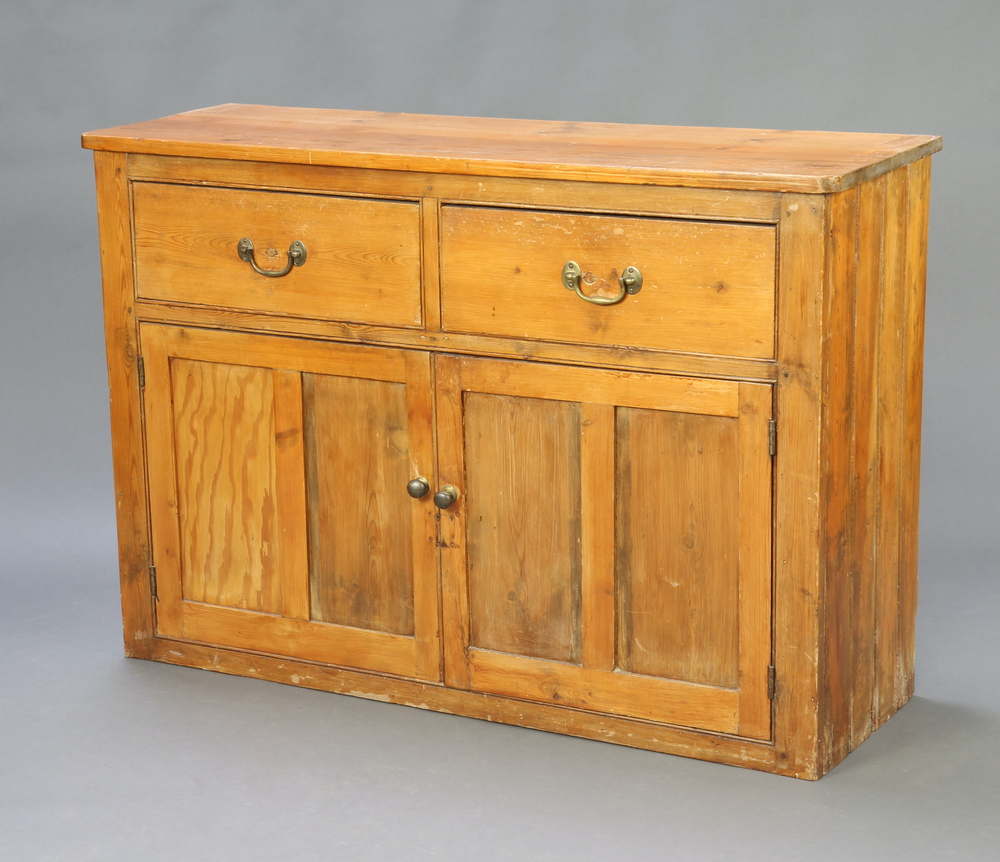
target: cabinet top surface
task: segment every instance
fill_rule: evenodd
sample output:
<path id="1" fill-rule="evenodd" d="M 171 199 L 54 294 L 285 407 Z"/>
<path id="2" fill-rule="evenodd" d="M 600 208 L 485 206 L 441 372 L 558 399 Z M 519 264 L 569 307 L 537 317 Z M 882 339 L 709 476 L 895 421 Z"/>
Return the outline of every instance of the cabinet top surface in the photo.
<path id="1" fill-rule="evenodd" d="M 504 119 L 228 104 L 84 134 L 84 148 L 136 153 L 491 176 L 512 176 L 771 191 L 832 192 L 847 188 L 941 149 L 941 138 L 932 136 L 690 127 Z"/>

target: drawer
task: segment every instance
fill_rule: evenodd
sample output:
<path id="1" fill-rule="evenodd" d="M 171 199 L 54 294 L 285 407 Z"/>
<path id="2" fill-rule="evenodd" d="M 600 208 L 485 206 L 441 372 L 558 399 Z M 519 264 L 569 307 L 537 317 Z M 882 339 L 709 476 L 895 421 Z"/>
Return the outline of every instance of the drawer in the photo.
<path id="1" fill-rule="evenodd" d="M 774 357 L 775 275 L 776 232 L 773 226 L 447 205 L 442 208 L 441 251 L 442 316 L 444 328 L 450 331 L 604 345 L 613 345 L 764 359 Z M 590 304 L 564 285 L 561 272 L 568 261 L 575 261 L 582 271 L 581 290 L 587 296 L 611 297 L 620 294 L 619 277 L 626 267 L 636 267 L 642 275 L 641 291 L 613 305 Z"/>
<path id="2" fill-rule="evenodd" d="M 136 289 L 140 298 L 309 317 L 408 327 L 421 325 L 419 205 L 408 202 L 139 182 L 133 183 Z M 253 242 L 253 260 L 262 270 L 279 271 L 285 267 L 292 241 L 302 242 L 307 253 L 303 264 L 276 278 L 260 275 L 238 255 L 238 246 L 244 236 Z"/>

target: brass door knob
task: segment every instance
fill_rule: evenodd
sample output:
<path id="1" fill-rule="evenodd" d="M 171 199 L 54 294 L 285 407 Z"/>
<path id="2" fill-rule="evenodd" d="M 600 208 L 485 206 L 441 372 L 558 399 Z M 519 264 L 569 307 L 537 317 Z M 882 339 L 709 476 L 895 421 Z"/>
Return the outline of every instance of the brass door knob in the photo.
<path id="1" fill-rule="evenodd" d="M 434 494 L 433 501 L 436 506 L 441 509 L 447 509 L 458 499 L 458 491 L 453 485 L 445 485 L 439 491 Z"/>
<path id="2" fill-rule="evenodd" d="M 407 487 L 407 493 L 414 498 L 420 498 L 426 495 L 430 490 L 429 482 L 425 478 L 419 477 L 408 482 Z"/>

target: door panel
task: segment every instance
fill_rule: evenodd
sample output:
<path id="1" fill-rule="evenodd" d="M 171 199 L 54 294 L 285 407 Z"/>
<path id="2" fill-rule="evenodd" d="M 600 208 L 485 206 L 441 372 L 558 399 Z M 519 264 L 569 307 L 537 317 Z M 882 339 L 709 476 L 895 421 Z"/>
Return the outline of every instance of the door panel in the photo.
<path id="1" fill-rule="evenodd" d="M 405 384 L 312 374 L 304 374 L 303 389 L 306 436 L 306 468 L 309 509 L 310 576 L 312 619 L 396 634 L 414 635 L 414 622 L 410 496 L 400 492 L 411 478 Z"/>
<path id="2" fill-rule="evenodd" d="M 738 614 L 739 608 L 739 507 L 738 418 L 618 407 L 616 411 L 617 487 L 615 496 L 618 621 L 617 666 L 628 672 L 731 688 L 738 686 L 739 670 Z"/>
<path id="3" fill-rule="evenodd" d="M 468 522 L 468 552 L 471 643 L 478 648 L 579 663 L 581 643 L 580 585 L 581 580 L 579 448 L 580 444 L 580 417 L 579 404 L 469 392 L 465 402 L 465 442 L 467 463 L 479 465 L 477 470 L 466 470 L 468 509 L 478 514 Z"/>
<path id="4" fill-rule="evenodd" d="M 174 442 L 181 544 L 182 594 L 185 600 L 279 614 L 281 605 L 278 557 L 272 552 L 278 545 L 275 504 L 274 399 L 272 372 L 268 369 L 177 359 L 172 374 L 175 431 Z M 230 502 L 224 508 L 213 503 L 222 497 Z"/>
<path id="5" fill-rule="evenodd" d="M 457 485 L 462 493 L 447 515 L 447 541 L 442 542 L 446 680 L 473 690 L 759 738 L 770 735 L 767 669 L 770 652 L 770 531 L 771 467 L 767 439 L 772 394 L 769 386 L 470 358 L 437 357 L 440 481 Z"/>
<path id="6" fill-rule="evenodd" d="M 430 497 L 411 499 L 405 491 L 409 478 L 434 475 L 430 359 L 424 353 L 315 343 L 302 340 L 144 324 L 141 333 L 148 380 L 145 403 L 154 557 L 158 572 L 158 634 L 425 679 L 440 679 L 434 512 Z"/>

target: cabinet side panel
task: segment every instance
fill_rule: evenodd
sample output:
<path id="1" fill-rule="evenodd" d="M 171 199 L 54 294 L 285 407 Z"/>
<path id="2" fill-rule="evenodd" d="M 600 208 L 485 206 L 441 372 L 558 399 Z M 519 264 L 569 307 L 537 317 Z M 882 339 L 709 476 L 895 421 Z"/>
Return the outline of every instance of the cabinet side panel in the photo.
<path id="1" fill-rule="evenodd" d="M 849 729 L 855 666 L 852 632 L 853 589 L 852 552 L 853 526 L 851 519 L 854 488 L 851 459 L 853 445 L 852 394 L 854 383 L 853 348 L 853 318 L 855 291 L 858 195 L 857 188 L 831 196 L 826 236 L 827 254 L 823 333 L 824 353 L 823 392 L 823 486 L 825 559 L 824 564 L 825 591 L 821 624 L 823 699 L 821 703 L 821 756 L 827 771 L 849 752 L 850 733 Z"/>
<path id="2" fill-rule="evenodd" d="M 924 317 L 931 158 L 927 157 L 908 166 L 908 188 L 906 294 L 904 368 L 903 460 L 904 466 L 901 503 L 900 632 L 900 670 L 897 676 L 896 697 L 900 705 L 912 695 L 914 684 L 915 622 L 917 605 L 918 531 L 924 336 Z"/>
<path id="3" fill-rule="evenodd" d="M 822 294 L 825 253 L 824 230 L 827 203 L 823 196 L 784 194 L 779 229 L 778 326 L 778 376 L 776 392 L 777 452 L 775 475 L 775 540 L 774 631 L 776 772 L 812 779 L 819 778 L 817 705 L 819 698 L 819 607 L 823 596 L 820 575 L 820 462 Z"/>
<path id="4" fill-rule="evenodd" d="M 878 727 L 901 706 L 896 689 L 897 669 L 899 665 L 899 609 L 900 491 L 904 466 L 901 461 L 904 294 L 906 255 L 907 170 L 892 171 L 886 178 L 881 310 L 879 326 L 878 469 L 878 514 L 876 530 L 876 649 L 874 725 Z"/>
<path id="5" fill-rule="evenodd" d="M 149 571 L 150 562 L 144 468 L 135 322 L 132 311 L 134 295 L 126 157 L 123 153 L 94 152 L 109 384 L 114 476 L 125 651 L 129 656 L 146 657 L 154 627 Z"/>

